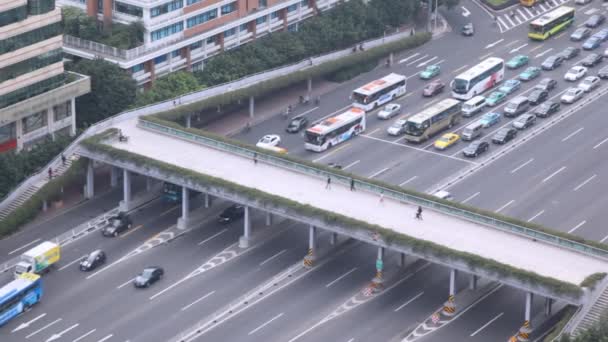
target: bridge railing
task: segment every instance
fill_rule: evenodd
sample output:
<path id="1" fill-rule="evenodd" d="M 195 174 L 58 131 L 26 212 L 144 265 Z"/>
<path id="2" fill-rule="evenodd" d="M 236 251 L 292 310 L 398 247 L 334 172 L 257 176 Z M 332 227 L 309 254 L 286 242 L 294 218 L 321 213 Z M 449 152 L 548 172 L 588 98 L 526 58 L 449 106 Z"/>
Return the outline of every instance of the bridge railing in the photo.
<path id="1" fill-rule="evenodd" d="M 364 190 L 396 200 L 426 207 L 451 215 L 456 216 L 478 223 L 507 232 L 517 234 L 579 252 L 608 260 L 608 251 L 592 246 L 548 233 L 515 224 L 436 201 L 387 188 L 372 183 L 359 180 L 355 180 L 358 189 Z M 330 172 L 269 154 L 264 154 L 250 149 L 171 127 L 166 126 L 140 118 L 139 123 L 141 127 L 201 144 L 212 148 L 249 158 L 256 157 L 258 161 L 263 161 L 269 164 L 321 178 L 331 177 L 333 182 L 339 182 L 350 185 L 351 178 L 340 174 Z"/>

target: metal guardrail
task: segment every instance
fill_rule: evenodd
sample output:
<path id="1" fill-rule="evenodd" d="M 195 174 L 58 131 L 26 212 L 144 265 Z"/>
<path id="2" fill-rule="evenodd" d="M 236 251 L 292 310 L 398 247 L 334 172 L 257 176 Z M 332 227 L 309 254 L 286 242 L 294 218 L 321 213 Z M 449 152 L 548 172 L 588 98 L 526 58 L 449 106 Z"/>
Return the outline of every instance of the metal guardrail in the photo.
<path id="1" fill-rule="evenodd" d="M 363 181 L 355 180 L 357 188 L 366 190 L 399 201 L 407 202 L 426 207 L 451 215 L 456 216 L 488 226 L 507 232 L 521 235 L 553 244 L 561 247 L 608 260 L 608 251 L 540 231 L 521 226 L 438 202 L 394 190 Z M 331 176 L 332 180 L 346 184 L 350 184 L 351 178 L 312 167 L 285 159 L 266 154 L 262 154 L 255 151 L 181 130 L 140 119 L 139 124 L 146 128 L 186 140 L 198 143 L 220 150 L 252 159 L 255 153 L 258 160 L 287 169 L 322 178 Z"/>

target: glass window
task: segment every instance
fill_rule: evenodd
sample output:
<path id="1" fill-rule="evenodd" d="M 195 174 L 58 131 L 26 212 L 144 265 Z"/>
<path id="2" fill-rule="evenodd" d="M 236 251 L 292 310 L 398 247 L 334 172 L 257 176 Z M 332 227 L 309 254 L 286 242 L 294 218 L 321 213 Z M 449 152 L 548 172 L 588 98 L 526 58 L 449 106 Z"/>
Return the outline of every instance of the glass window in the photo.
<path id="1" fill-rule="evenodd" d="M 248 23 L 244 23 L 246 24 L 241 24 L 239 29 L 241 32 L 246 31 L 248 31 Z"/>
<path id="2" fill-rule="evenodd" d="M 161 64 L 162 63 L 166 61 L 167 61 L 167 54 L 159 56 L 155 58 L 154 57 L 154 61 L 155 65 Z"/>
<path id="3" fill-rule="evenodd" d="M 17 50 L 25 46 L 28 46 L 61 34 L 62 30 L 60 21 L 46 26 L 5 39 L 0 39 L 0 54 L 1 54 Z"/>
<path id="4" fill-rule="evenodd" d="M 180 50 L 176 50 L 171 52 L 171 57 L 173 58 L 177 57 L 181 55 Z"/>
<path id="5" fill-rule="evenodd" d="M 287 12 L 292 12 L 297 10 L 298 8 L 298 4 L 294 4 L 287 7 Z"/>
<path id="6" fill-rule="evenodd" d="M 266 16 L 263 16 L 256 19 L 256 24 L 262 24 L 266 22 L 267 18 Z"/>
<path id="7" fill-rule="evenodd" d="M 221 14 L 223 15 L 231 13 L 237 10 L 237 6 L 236 2 L 231 2 L 233 3 L 230 3 L 221 7 Z"/>
<path id="8" fill-rule="evenodd" d="M 56 122 L 71 116 L 72 115 L 71 108 L 71 101 L 67 101 L 62 104 L 58 105 L 57 105 L 53 107 L 54 117 L 54 121 Z"/>
<path id="9" fill-rule="evenodd" d="M 271 20 L 279 17 L 280 14 L 279 11 L 274 11 L 276 12 L 271 13 Z"/>
<path id="10" fill-rule="evenodd" d="M 157 30 L 151 32 L 151 40 L 153 41 L 164 38 L 179 32 L 183 31 L 183 22 L 180 21 L 180 22 L 167 26 Z"/>
<path id="11" fill-rule="evenodd" d="M 208 38 L 207 37 L 206 43 L 209 44 L 213 44 L 217 42 L 217 36 L 212 36 Z"/>
<path id="12" fill-rule="evenodd" d="M 199 2 L 202 0 L 187 0 L 187 5 L 191 5 Z"/>
<path id="13" fill-rule="evenodd" d="M 20 7 L 14 8 L 4 12 L 0 12 L 0 27 L 19 21 L 26 19 L 27 15 L 27 10 L 28 10 L 27 6 L 22 6 Z"/>
<path id="14" fill-rule="evenodd" d="M 224 38 L 227 38 L 232 36 L 236 34 L 236 28 L 234 28 L 224 31 Z"/>
<path id="15" fill-rule="evenodd" d="M 135 6 L 128 4 L 116 1 L 115 3 L 116 9 L 116 11 L 125 14 L 134 16 L 139 17 L 141 18 L 143 15 L 143 11 L 141 7 Z"/>
<path id="16" fill-rule="evenodd" d="M 2 144 L 10 140 L 16 139 L 16 125 L 15 121 L 0 127 L 0 144 Z"/>
<path id="17" fill-rule="evenodd" d="M 202 24 L 211 20 L 217 18 L 218 14 L 217 8 L 212 10 L 211 10 L 187 19 L 187 28 L 189 28 Z"/>
<path id="18" fill-rule="evenodd" d="M 199 48 L 203 47 L 202 46 L 202 41 L 198 41 L 200 42 L 196 42 L 190 45 L 190 49 L 193 50 Z"/>
<path id="19" fill-rule="evenodd" d="M 136 73 L 140 71 L 144 70 L 144 65 L 143 63 L 139 63 L 141 64 L 136 65 L 131 68 L 132 73 Z"/>
<path id="20" fill-rule="evenodd" d="M 183 7 L 183 0 L 175 0 L 168 3 L 162 4 L 164 5 L 157 6 L 151 9 L 151 17 L 155 17 L 181 8 Z"/>
<path id="21" fill-rule="evenodd" d="M 57 50 L 52 50 L 34 57 L 27 59 L 0 69 L 0 83 L 7 80 L 20 76 L 52 64 L 62 62 L 62 49 L 55 49 Z"/>
<path id="22" fill-rule="evenodd" d="M 28 14 L 31 15 L 38 15 L 42 14 L 47 13 L 54 10 L 55 8 L 55 1 L 53 0 L 28 0 L 27 2 L 28 10 Z"/>
<path id="23" fill-rule="evenodd" d="M 309 5 L 309 0 L 302 0 L 300 3 L 301 7 L 308 7 Z"/>
<path id="24" fill-rule="evenodd" d="M 28 116 L 22 119 L 23 134 L 28 133 L 33 131 L 47 126 L 47 110 L 44 110 Z"/>
<path id="25" fill-rule="evenodd" d="M 259 8 L 266 8 L 267 6 L 267 0 L 259 0 Z"/>
<path id="26" fill-rule="evenodd" d="M 0 95 L 0 108 L 22 101 L 29 98 L 45 92 L 58 87 L 65 84 L 65 74 L 61 74 L 56 76 L 45 79 L 41 81 L 22 88 L 16 90 L 7 94 Z"/>
<path id="27" fill-rule="evenodd" d="M 293 24 L 288 25 L 287 30 L 291 32 L 296 32 L 298 28 L 297 23 L 293 23 Z"/>

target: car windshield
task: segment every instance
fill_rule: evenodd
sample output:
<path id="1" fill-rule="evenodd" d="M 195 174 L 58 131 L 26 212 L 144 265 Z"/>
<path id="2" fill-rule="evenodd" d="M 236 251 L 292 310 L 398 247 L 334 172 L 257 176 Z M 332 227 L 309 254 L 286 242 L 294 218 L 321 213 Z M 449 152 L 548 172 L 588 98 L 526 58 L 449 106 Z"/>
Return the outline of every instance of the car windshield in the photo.
<path id="1" fill-rule="evenodd" d="M 584 85 L 591 85 L 593 83 L 592 80 L 586 79 L 581 83 Z"/>
<path id="2" fill-rule="evenodd" d="M 567 96 L 575 96 L 577 92 L 576 89 L 569 89 L 566 93 Z"/>
<path id="3" fill-rule="evenodd" d="M 87 262 L 92 263 L 95 259 L 97 257 L 98 253 L 94 253 L 96 252 L 89 254 L 89 255 L 86 260 Z"/>
<path id="4" fill-rule="evenodd" d="M 469 146 L 470 148 L 475 149 L 480 145 L 480 142 L 478 141 L 474 141 L 476 142 L 472 142 Z"/>
<path id="5" fill-rule="evenodd" d="M 406 120 L 397 120 L 396 123 L 395 121 L 391 127 L 400 128 L 406 123 Z"/>
<path id="6" fill-rule="evenodd" d="M 455 78 L 452 84 L 452 88 L 454 92 L 459 93 L 466 93 L 468 89 L 468 81 L 463 79 Z"/>
<path id="7" fill-rule="evenodd" d="M 411 135 L 415 136 L 419 136 L 423 134 L 425 129 L 425 125 L 408 121 L 406 125 L 406 132 Z"/>
<path id="8" fill-rule="evenodd" d="M 144 270 L 141 275 L 142 277 L 146 278 L 150 278 L 152 275 L 154 271 L 154 269 L 144 269 Z"/>
<path id="9" fill-rule="evenodd" d="M 272 139 L 269 137 L 263 137 L 260 141 L 260 142 L 265 143 L 270 143 Z"/>
<path id="10" fill-rule="evenodd" d="M 302 120 L 301 118 L 295 118 L 297 119 L 293 119 L 290 123 L 290 126 L 296 126 L 300 125 L 300 124 Z"/>
<path id="11" fill-rule="evenodd" d="M 444 142 L 449 142 L 451 138 L 452 137 L 446 136 L 442 136 L 439 140 L 439 141 Z"/>
<path id="12" fill-rule="evenodd" d="M 121 223 L 121 220 L 118 218 L 113 218 L 111 222 L 111 226 L 115 227 L 119 227 Z"/>
<path id="13" fill-rule="evenodd" d="M 571 68 L 569 71 L 569 73 L 576 74 L 580 72 L 580 69 L 578 68 Z"/>

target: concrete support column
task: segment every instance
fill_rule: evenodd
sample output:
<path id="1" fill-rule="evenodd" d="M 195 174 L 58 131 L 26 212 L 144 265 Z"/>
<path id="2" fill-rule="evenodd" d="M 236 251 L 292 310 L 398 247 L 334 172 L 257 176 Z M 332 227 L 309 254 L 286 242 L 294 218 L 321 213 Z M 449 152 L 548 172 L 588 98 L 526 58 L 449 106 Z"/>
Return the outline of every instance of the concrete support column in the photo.
<path id="1" fill-rule="evenodd" d="M 449 293 L 450 297 L 454 296 L 455 295 L 456 287 L 457 269 L 451 269 L 450 272 L 449 289 Z"/>
<path id="2" fill-rule="evenodd" d="M 533 302 L 533 293 L 529 292 L 526 293 L 525 302 L 525 322 L 528 322 L 529 324 L 531 317 L 531 309 Z"/>
<path id="3" fill-rule="evenodd" d="M 15 121 L 15 131 L 17 139 L 17 151 L 21 151 L 23 147 L 23 119 L 19 119 Z"/>
<path id="4" fill-rule="evenodd" d="M 151 190 L 153 186 L 155 181 L 154 178 L 150 177 L 146 177 L 146 191 L 150 191 Z"/>
<path id="5" fill-rule="evenodd" d="M 269 212 L 267 212 L 266 215 L 266 226 L 271 226 L 273 221 L 273 217 L 271 213 Z"/>
<path id="6" fill-rule="evenodd" d="M 189 221 L 190 202 L 189 204 L 190 197 L 189 194 L 189 189 L 186 187 L 182 187 L 182 214 L 180 218 L 178 220 L 177 226 L 179 229 L 183 229 L 187 228 Z"/>
<path id="7" fill-rule="evenodd" d="M 239 240 L 239 247 L 241 248 L 245 248 L 249 247 L 251 231 L 250 211 L 248 206 L 244 206 L 244 234 Z"/>
<path id="8" fill-rule="evenodd" d="M 75 136 L 77 127 L 76 124 L 76 109 L 75 98 L 73 98 L 70 100 L 71 104 L 71 128 L 70 132 L 71 136 Z"/>
<path id="9" fill-rule="evenodd" d="M 204 195 L 204 206 L 205 208 L 209 208 L 211 204 L 210 201 L 211 203 L 210 199 L 210 195 L 206 193 Z"/>
<path id="10" fill-rule="evenodd" d="M 131 172 L 125 169 L 123 169 L 123 201 L 126 209 L 127 207 L 128 209 L 129 203 L 130 203 L 132 198 L 131 187 Z M 123 210 L 126 211 L 128 210 Z"/>
<path id="11" fill-rule="evenodd" d="M 384 247 L 379 246 L 377 251 L 376 270 L 376 274 L 373 280 L 372 281 L 376 286 L 376 287 L 381 285 L 384 281 L 383 275 L 384 263 L 383 265 L 384 259 L 385 251 Z"/>
<path id="12" fill-rule="evenodd" d="M 478 289 L 477 288 L 478 277 L 479 276 L 471 274 L 473 275 L 470 275 L 469 284 L 469 289 L 474 290 Z"/>
<path id="13" fill-rule="evenodd" d="M 552 308 L 553 300 L 552 298 L 545 298 L 545 304 L 544 313 L 546 317 L 551 316 L 552 312 Z"/>
<path id="14" fill-rule="evenodd" d="M 400 267 L 406 266 L 405 265 L 406 254 L 404 253 L 400 253 L 398 265 Z"/>
<path id="15" fill-rule="evenodd" d="M 93 160 L 91 159 L 90 158 L 87 164 L 86 179 L 85 194 L 85 198 L 90 199 L 92 199 L 94 195 L 94 173 Z"/>
<path id="16" fill-rule="evenodd" d="M 118 183 L 119 173 L 119 168 L 112 166 L 111 168 L 111 172 L 110 177 L 111 175 L 111 180 L 110 184 L 112 188 L 113 188 L 117 187 Z"/>
<path id="17" fill-rule="evenodd" d="M 307 80 L 307 94 L 309 98 L 311 97 L 312 87 L 312 79 L 310 76 Z"/>
<path id="18" fill-rule="evenodd" d="M 54 117 L 54 108 L 52 107 L 47 110 L 47 125 L 48 133 L 53 141 L 55 140 L 55 134 L 53 129 Z"/>
<path id="19" fill-rule="evenodd" d="M 307 267 L 312 267 L 316 258 L 316 227 L 310 224 L 309 229 L 309 245 L 308 252 L 304 259 L 304 266 Z"/>
<path id="20" fill-rule="evenodd" d="M 442 310 L 443 314 L 449 317 L 453 316 L 456 312 L 455 297 L 456 287 L 457 269 L 450 269 L 449 290 L 449 296 L 447 301 L 446 301 Z"/>
<path id="21" fill-rule="evenodd" d="M 254 114 L 255 102 L 254 96 L 250 96 L 249 99 L 249 116 L 252 120 L 254 118 Z"/>
<path id="22" fill-rule="evenodd" d="M 523 326 L 519 330 L 517 337 L 519 341 L 528 341 L 531 331 L 532 333 L 531 314 L 531 309 L 533 301 L 533 293 L 527 291 L 525 301 L 525 320 Z"/>
<path id="23" fill-rule="evenodd" d="M 337 238 L 338 234 L 334 232 L 335 233 L 331 233 L 330 238 L 330 245 L 335 245 L 337 241 Z"/>
<path id="24" fill-rule="evenodd" d="M 191 114 L 188 114 L 185 119 L 185 125 L 187 128 L 191 128 Z"/>

